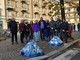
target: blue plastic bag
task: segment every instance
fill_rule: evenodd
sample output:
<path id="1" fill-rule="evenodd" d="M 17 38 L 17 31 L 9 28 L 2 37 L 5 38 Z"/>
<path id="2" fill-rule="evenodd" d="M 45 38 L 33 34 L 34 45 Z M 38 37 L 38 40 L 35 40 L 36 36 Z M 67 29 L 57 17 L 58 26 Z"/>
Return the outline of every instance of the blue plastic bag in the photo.
<path id="1" fill-rule="evenodd" d="M 63 42 L 58 36 L 54 36 L 49 43 L 49 45 L 56 46 L 60 46 L 64 43 Z"/>
<path id="2" fill-rule="evenodd" d="M 43 51 L 38 45 L 35 41 L 29 41 L 31 42 L 27 42 L 29 43 L 27 44 L 20 50 L 20 54 L 23 55 L 30 57 L 30 58 L 40 56 L 44 55 L 44 52 Z"/>

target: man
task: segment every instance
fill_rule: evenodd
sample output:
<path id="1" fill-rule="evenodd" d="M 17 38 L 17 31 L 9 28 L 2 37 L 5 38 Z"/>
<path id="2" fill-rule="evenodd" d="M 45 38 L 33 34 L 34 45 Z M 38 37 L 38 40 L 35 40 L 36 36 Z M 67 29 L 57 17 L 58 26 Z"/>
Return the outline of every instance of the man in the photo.
<path id="1" fill-rule="evenodd" d="M 61 21 L 60 17 L 58 17 L 56 23 L 56 35 L 61 38 L 61 30 L 60 26 L 62 23 L 62 19 Z"/>
<path id="2" fill-rule="evenodd" d="M 68 22 L 65 20 L 63 20 L 61 26 L 60 25 L 62 34 L 62 39 L 66 44 L 67 42 L 67 38 L 68 34 L 69 26 Z"/>
<path id="3" fill-rule="evenodd" d="M 51 35 L 52 38 L 55 34 L 55 22 L 53 18 L 54 17 L 51 17 L 51 21 L 49 23 Z"/>
<path id="4" fill-rule="evenodd" d="M 43 17 L 41 17 L 39 22 L 40 30 L 40 34 L 41 40 L 44 40 L 45 38 L 45 32 L 44 34 L 45 26 L 45 20 L 44 22 Z"/>
<path id="5" fill-rule="evenodd" d="M 14 43 L 14 38 L 15 36 L 15 40 L 16 44 L 18 44 L 17 39 L 17 31 L 18 33 L 17 29 L 18 31 L 17 27 L 17 23 L 14 18 L 8 20 L 10 20 L 10 21 L 8 25 L 8 29 L 9 27 L 12 35 L 12 46 Z"/>
<path id="6" fill-rule="evenodd" d="M 78 23 L 77 28 L 78 26 L 78 30 L 80 33 L 80 23 Z"/>

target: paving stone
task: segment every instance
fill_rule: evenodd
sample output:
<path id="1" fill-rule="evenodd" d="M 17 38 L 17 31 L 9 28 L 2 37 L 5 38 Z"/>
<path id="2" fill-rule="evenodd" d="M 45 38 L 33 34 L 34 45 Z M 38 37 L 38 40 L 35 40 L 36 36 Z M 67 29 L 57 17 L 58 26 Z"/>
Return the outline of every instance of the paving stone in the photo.
<path id="1" fill-rule="evenodd" d="M 22 45 L 20 42 L 20 40 L 18 39 L 19 44 L 14 44 L 14 45 L 11 45 L 11 39 L 7 39 L 8 40 L 0 41 L 0 60 L 25 60 L 28 59 L 28 57 L 20 55 L 19 52 L 26 43 Z M 48 45 L 48 42 L 43 42 L 41 40 L 38 43 L 40 47 L 45 51 L 45 53 L 48 53 L 57 49 L 60 49 L 61 47 L 53 47 L 53 46 Z M 74 33 L 74 35 L 73 35 L 74 38 L 74 35 L 76 36 L 77 35 L 77 37 L 75 37 L 76 40 L 78 38 L 78 36 L 80 37 L 80 33 L 77 32 Z M 79 34 L 79 35 L 78 34 Z"/>

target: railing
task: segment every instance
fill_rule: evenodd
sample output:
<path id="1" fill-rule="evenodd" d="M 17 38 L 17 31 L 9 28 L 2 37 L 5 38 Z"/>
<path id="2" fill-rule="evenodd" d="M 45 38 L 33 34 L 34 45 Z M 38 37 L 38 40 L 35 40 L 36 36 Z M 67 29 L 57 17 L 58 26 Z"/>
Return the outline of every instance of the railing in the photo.
<path id="1" fill-rule="evenodd" d="M 14 6 L 12 5 L 6 5 L 7 8 L 14 8 Z"/>
<path id="2" fill-rule="evenodd" d="M 26 11 L 28 9 L 25 8 L 23 8 L 21 9 Z"/>

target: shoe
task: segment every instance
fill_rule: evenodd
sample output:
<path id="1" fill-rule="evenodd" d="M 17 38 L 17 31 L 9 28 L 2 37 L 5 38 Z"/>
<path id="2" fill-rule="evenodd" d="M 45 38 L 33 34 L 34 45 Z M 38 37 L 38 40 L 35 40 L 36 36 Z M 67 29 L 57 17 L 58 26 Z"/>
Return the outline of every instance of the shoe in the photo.
<path id="1" fill-rule="evenodd" d="M 15 43 L 18 44 L 18 42 Z"/>
<path id="2" fill-rule="evenodd" d="M 24 44 L 24 42 L 21 42 L 21 44 Z"/>
<path id="3" fill-rule="evenodd" d="M 14 45 L 13 41 L 12 44 L 13 45 Z"/>

